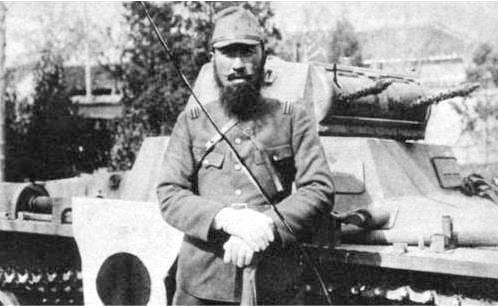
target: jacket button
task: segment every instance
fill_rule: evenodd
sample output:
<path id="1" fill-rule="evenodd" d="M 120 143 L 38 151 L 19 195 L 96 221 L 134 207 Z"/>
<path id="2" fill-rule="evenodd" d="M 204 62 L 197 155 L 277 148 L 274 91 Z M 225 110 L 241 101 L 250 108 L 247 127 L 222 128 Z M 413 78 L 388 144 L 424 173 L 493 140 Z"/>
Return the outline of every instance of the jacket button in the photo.
<path id="1" fill-rule="evenodd" d="M 236 138 L 235 141 L 236 144 L 241 144 L 241 142 L 242 142 L 240 138 Z"/>
<path id="2" fill-rule="evenodd" d="M 254 133 L 253 129 L 249 128 L 245 128 L 244 131 L 244 133 L 248 136 L 253 136 L 254 134 Z"/>
<path id="3" fill-rule="evenodd" d="M 242 195 L 242 191 L 240 189 L 236 189 L 238 190 L 235 190 L 235 195 L 237 196 L 241 196 Z"/>
<path id="4" fill-rule="evenodd" d="M 240 171 L 241 169 L 241 165 L 240 164 L 236 164 L 235 163 L 234 168 L 236 171 Z"/>

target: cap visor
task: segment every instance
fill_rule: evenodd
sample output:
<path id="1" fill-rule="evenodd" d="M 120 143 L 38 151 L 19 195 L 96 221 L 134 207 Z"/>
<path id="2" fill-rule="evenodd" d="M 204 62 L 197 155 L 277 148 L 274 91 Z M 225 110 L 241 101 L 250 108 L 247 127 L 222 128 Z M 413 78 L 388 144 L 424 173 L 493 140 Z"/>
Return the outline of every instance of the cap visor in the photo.
<path id="1" fill-rule="evenodd" d="M 216 42 L 212 44 L 213 48 L 222 48 L 230 45 L 237 44 L 256 45 L 260 43 L 260 41 L 251 39 L 230 39 L 226 40 L 223 40 Z"/>

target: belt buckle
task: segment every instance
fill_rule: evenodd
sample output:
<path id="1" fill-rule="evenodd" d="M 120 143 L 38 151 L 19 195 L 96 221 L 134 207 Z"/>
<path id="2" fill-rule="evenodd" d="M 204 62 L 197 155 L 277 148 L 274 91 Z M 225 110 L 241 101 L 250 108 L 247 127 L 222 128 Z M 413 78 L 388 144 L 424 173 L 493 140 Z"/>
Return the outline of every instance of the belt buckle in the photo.
<path id="1" fill-rule="evenodd" d="M 246 209 L 248 208 L 248 204 L 246 203 L 232 203 L 231 206 L 232 208 L 237 209 Z"/>

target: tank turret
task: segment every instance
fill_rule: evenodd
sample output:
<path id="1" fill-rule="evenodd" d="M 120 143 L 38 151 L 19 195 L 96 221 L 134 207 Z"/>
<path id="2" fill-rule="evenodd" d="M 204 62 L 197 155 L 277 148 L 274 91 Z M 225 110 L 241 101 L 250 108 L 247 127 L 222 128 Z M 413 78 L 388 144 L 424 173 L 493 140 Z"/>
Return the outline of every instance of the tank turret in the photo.
<path id="1" fill-rule="evenodd" d="M 441 93 L 434 93 L 423 87 L 414 79 L 394 74 L 389 74 L 378 71 L 351 66 L 329 65 L 324 64 L 318 66 L 326 71 L 326 75 L 332 87 L 332 95 L 328 103 L 322 106 L 322 111 L 319 115 L 320 133 L 324 135 L 335 136 L 364 136 L 402 140 L 416 140 L 424 138 L 426 125 L 429 118 L 431 105 L 450 98 L 466 96 L 480 86 L 475 84 L 465 84 Z"/>

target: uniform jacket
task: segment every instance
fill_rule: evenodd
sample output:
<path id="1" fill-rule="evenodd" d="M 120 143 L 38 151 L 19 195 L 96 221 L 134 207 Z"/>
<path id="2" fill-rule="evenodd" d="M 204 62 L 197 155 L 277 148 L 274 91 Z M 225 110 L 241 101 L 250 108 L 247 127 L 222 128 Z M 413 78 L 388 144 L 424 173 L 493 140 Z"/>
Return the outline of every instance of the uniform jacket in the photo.
<path id="1" fill-rule="evenodd" d="M 185 233 L 178 260 L 177 286 L 194 296 L 206 299 L 233 302 L 240 301 L 241 279 L 241 270 L 231 264 L 223 264 L 223 244 L 229 238 L 226 233 L 210 229 L 214 218 L 221 209 L 234 203 L 247 203 L 254 209 L 266 207 L 262 196 L 241 168 L 225 143 L 215 138 L 216 132 L 203 113 L 197 114 L 184 111 L 179 116 L 169 141 L 161 171 L 160 182 L 157 189 L 162 216 L 167 222 Z M 224 127 L 226 135 L 267 192 L 275 201 L 279 210 L 298 236 L 291 235 L 271 209 L 260 209 L 272 218 L 277 226 L 278 238 L 262 255 L 258 270 L 258 281 L 270 294 L 286 290 L 293 284 L 297 268 L 295 242 L 307 238 L 317 216 L 329 213 L 332 207 L 333 188 L 332 177 L 316 131 L 310 118 L 302 106 L 266 99 L 264 105 L 252 119 L 234 124 L 225 114 L 219 102 L 215 100 L 205 106 L 219 127 Z M 277 174 L 284 190 L 278 191 L 271 173 Z"/>

